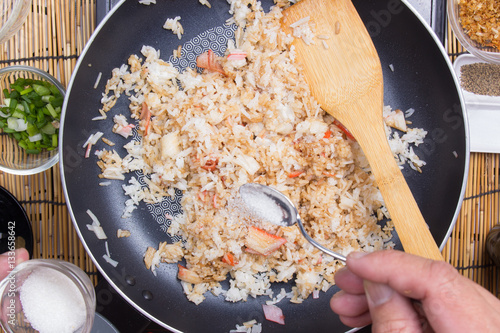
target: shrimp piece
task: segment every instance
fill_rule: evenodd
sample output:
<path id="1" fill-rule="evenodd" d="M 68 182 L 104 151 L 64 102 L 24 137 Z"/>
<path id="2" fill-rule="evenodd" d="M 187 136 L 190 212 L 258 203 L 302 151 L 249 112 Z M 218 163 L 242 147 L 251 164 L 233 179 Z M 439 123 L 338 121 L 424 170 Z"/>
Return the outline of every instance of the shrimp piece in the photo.
<path id="1" fill-rule="evenodd" d="M 226 75 L 226 74 L 222 66 L 218 61 L 217 63 L 216 55 L 210 48 L 208 51 L 203 53 L 197 57 L 196 64 L 198 67 L 206 69 L 210 71 L 216 71 L 224 75 Z"/>

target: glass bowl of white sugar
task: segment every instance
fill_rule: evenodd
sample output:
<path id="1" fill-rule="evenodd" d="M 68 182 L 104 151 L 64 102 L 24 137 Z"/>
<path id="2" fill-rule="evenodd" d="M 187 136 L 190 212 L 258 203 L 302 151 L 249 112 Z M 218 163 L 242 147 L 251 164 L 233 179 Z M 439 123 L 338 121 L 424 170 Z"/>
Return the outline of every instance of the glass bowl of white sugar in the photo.
<path id="1" fill-rule="evenodd" d="M 93 324 L 95 312 L 96 300 L 94 288 L 88 276 L 78 267 L 68 262 L 50 259 L 34 259 L 22 263 L 15 267 L 5 279 L 0 282 L 0 322 L 5 332 L 32 332 L 47 333 L 51 332 L 66 333 L 85 333 L 90 332 Z"/>

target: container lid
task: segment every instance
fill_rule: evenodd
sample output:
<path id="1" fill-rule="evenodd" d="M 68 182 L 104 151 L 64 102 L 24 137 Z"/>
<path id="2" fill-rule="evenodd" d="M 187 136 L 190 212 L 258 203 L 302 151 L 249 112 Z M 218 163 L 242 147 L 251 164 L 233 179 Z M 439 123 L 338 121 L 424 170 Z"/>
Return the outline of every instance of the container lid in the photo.
<path id="1" fill-rule="evenodd" d="M 100 314 L 96 312 L 95 314 L 94 323 L 92 329 L 90 333 L 119 333 L 119 332 L 116 328 L 110 321 Z"/>
<path id="2" fill-rule="evenodd" d="M 462 93 L 464 100 L 469 123 L 470 147 L 471 152 L 500 153 L 500 96 L 492 96 L 476 94 L 466 90 L 461 87 Z M 459 80 L 462 85 L 461 70 L 461 66 L 477 63 L 488 63 L 470 54 L 462 54 L 454 62 L 454 69 Z"/>

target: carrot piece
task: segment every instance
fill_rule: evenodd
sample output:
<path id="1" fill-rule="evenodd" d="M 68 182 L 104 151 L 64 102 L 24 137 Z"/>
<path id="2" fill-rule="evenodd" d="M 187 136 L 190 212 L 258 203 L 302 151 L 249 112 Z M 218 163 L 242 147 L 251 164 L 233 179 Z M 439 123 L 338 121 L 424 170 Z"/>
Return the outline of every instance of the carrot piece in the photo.
<path id="1" fill-rule="evenodd" d="M 305 172 L 303 171 L 293 171 L 295 172 L 291 172 L 288 174 L 288 178 L 295 178 L 299 176 Z"/>
<path id="2" fill-rule="evenodd" d="M 341 124 L 340 122 L 335 119 L 334 122 L 334 123 L 341 131 L 345 133 L 348 138 L 354 141 L 356 141 L 356 140 L 352 134 L 348 131 L 346 127 Z"/>
<path id="3" fill-rule="evenodd" d="M 234 266 L 238 264 L 238 262 L 232 253 L 228 252 L 227 253 L 226 252 L 222 258 L 222 262 L 223 262 L 232 266 Z"/>

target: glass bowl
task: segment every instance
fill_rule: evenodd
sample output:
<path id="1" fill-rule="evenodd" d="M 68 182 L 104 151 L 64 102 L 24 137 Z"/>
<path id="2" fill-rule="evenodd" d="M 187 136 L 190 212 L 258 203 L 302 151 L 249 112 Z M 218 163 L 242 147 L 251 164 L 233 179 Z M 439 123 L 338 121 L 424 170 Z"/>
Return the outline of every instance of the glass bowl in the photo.
<path id="1" fill-rule="evenodd" d="M 479 58 L 483 60 L 491 63 L 500 64 L 500 50 L 493 47 L 484 46 L 473 40 L 469 36 L 461 24 L 459 11 L 460 9 L 460 1 L 464 0 L 447 0 L 447 13 L 449 22 L 452 29 L 457 38 L 464 48 L 472 54 Z"/>
<path id="2" fill-rule="evenodd" d="M 5 279 L 0 282 L 0 323 L 5 332 L 9 333 L 30 332 L 60 332 L 87 333 L 91 331 L 95 317 L 96 297 L 94 288 L 87 274 L 78 267 L 68 262 L 54 259 L 36 259 L 23 262 L 16 266 Z"/>
<path id="3" fill-rule="evenodd" d="M 21 28 L 24 23 L 27 16 L 31 8 L 32 0 L 2 0 L 2 4 L 0 20 L 0 44 L 5 42 L 11 37 Z"/>
<path id="4" fill-rule="evenodd" d="M 59 161 L 58 148 L 51 150 L 43 149 L 39 154 L 28 154 L 18 143 L 15 139 L 5 133 L 4 129 L 0 129 L 0 170 L 9 173 L 19 175 L 27 175 L 36 174 L 44 171 L 55 165 Z M 39 80 L 47 81 L 54 85 L 61 93 L 64 98 L 65 93 L 65 89 L 58 80 L 46 72 L 37 68 L 33 67 L 18 65 L 20 66 L 11 66 L 0 69 L 0 105 L 5 106 L 5 98 L 2 92 L 5 88 L 10 90 L 10 84 L 14 82 L 17 78 L 29 78 Z"/>

